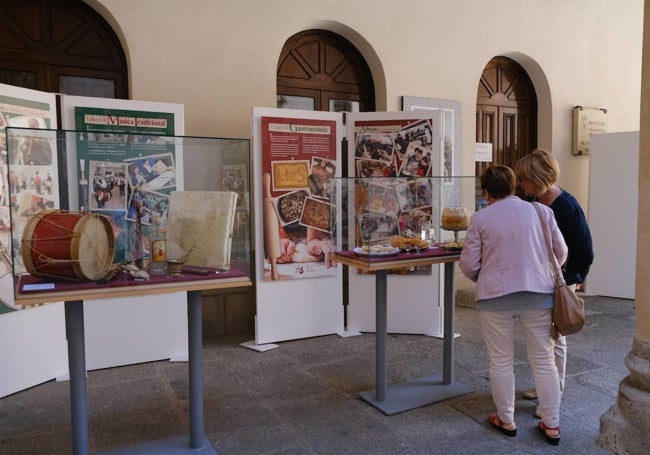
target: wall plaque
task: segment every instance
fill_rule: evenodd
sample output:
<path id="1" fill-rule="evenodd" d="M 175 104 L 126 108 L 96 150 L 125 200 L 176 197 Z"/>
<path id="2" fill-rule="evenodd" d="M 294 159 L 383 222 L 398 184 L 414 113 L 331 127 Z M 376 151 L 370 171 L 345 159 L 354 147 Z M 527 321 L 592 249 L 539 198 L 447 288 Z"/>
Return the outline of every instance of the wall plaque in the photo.
<path id="1" fill-rule="evenodd" d="M 590 135 L 595 134 L 608 133 L 607 110 L 602 108 L 589 108 L 581 106 L 576 106 L 573 110 L 573 132 L 572 151 L 573 155 L 588 155 L 590 147 Z"/>

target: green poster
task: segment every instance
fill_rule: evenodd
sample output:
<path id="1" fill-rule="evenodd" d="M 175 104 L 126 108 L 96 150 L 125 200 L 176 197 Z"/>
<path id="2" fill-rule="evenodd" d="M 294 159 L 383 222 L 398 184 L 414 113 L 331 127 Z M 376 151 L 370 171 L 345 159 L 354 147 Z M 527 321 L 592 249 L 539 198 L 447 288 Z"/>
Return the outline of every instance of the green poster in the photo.
<path id="1" fill-rule="evenodd" d="M 177 188 L 177 153 L 174 132 L 174 114 L 142 111 L 81 107 L 75 107 L 75 124 L 78 136 L 76 143 L 76 165 L 79 178 L 78 187 L 79 209 L 103 214 L 110 218 L 116 238 L 114 263 L 147 258 L 149 249 L 148 242 L 151 223 L 160 216 L 161 223 L 166 223 L 169 204 L 169 194 Z"/>

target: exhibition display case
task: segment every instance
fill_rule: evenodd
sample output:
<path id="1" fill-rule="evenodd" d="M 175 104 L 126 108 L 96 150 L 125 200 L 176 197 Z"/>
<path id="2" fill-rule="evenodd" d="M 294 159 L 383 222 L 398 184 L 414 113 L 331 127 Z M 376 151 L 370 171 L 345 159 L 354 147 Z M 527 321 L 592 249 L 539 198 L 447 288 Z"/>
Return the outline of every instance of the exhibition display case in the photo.
<path id="1" fill-rule="evenodd" d="M 462 195 L 474 196 L 475 177 L 433 177 L 411 178 L 378 177 L 374 178 L 330 178 L 330 234 L 332 238 L 332 261 L 357 269 L 358 273 L 374 275 L 376 360 L 375 367 L 375 388 L 360 393 L 359 397 L 386 414 L 390 415 L 468 393 L 470 389 L 464 385 L 454 381 L 453 356 L 454 334 L 454 263 L 459 260 L 463 244 L 464 231 L 469 227 L 470 211 L 462 206 Z M 443 265 L 444 322 L 443 337 L 443 373 L 388 385 L 387 352 L 389 273 L 408 274 L 427 269 L 434 265 Z M 398 290 L 403 307 L 407 309 L 413 279 L 408 277 L 391 283 Z M 430 293 L 433 286 L 428 286 L 424 292 Z M 435 299 L 431 299 L 430 305 L 435 306 Z M 434 278 L 428 282 L 433 285 Z"/>
<path id="2" fill-rule="evenodd" d="M 463 206 L 463 195 L 470 197 L 474 195 L 475 177 L 408 177 L 330 178 L 330 219 L 329 228 L 332 239 L 332 250 L 334 254 L 347 254 L 361 261 L 394 258 L 403 259 L 429 255 L 433 252 L 458 251 L 462 249 L 464 233 L 467 229 L 471 212 Z M 468 199 L 470 207 L 473 202 Z"/>
<path id="3" fill-rule="evenodd" d="M 0 217 L 3 221 L 1 243 L 12 247 L 5 260 L 13 270 L 1 279 L 10 280 L 14 290 L 12 305 L 22 307 L 64 301 L 69 376 L 73 453 L 89 454 L 88 408 L 87 397 L 84 304 L 93 299 L 131 297 L 186 292 L 189 388 L 189 434 L 118 450 L 112 453 L 217 453 L 203 432 L 202 340 L 202 291 L 251 286 L 249 174 L 250 145 L 248 140 L 133 134 L 141 118 L 117 117 L 130 124 L 111 123 L 109 116 L 95 115 L 87 120 L 97 122 L 96 130 L 76 131 L 6 128 L 1 157 L 3 191 L 0 195 Z M 126 304 L 118 312 L 126 319 L 130 315 Z"/>
<path id="4" fill-rule="evenodd" d="M 38 294 L 79 292 L 116 295 L 117 288 L 158 286 L 185 289 L 184 283 L 251 276 L 250 254 L 251 242 L 249 183 L 250 144 L 248 139 L 239 139 L 132 134 L 116 125 L 113 130 L 75 131 L 17 128 L 5 128 L 2 179 L 6 180 L 0 199 L 0 219 L 3 223 L 0 237 L 5 265 L 11 263 L 16 304 L 30 304 Z"/>

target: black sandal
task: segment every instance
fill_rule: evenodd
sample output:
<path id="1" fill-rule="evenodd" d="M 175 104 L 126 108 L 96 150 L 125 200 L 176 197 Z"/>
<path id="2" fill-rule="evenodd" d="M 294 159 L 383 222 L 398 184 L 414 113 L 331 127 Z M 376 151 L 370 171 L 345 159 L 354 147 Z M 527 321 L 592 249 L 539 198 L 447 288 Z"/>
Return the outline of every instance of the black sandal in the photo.
<path id="1" fill-rule="evenodd" d="M 547 443 L 555 446 L 559 445 L 560 439 L 560 427 L 549 427 L 543 423 L 545 422 L 540 421 L 537 428 L 544 434 Z M 554 432 L 550 435 L 549 432 Z"/>
<path id="2" fill-rule="evenodd" d="M 498 413 L 493 413 L 489 415 L 488 420 L 491 425 L 497 429 L 502 433 L 509 437 L 515 437 L 517 434 L 517 428 L 512 429 L 508 429 L 503 426 L 508 425 L 514 425 L 514 421 L 512 424 L 507 424 L 501 421 L 499 417 L 498 418 Z"/>

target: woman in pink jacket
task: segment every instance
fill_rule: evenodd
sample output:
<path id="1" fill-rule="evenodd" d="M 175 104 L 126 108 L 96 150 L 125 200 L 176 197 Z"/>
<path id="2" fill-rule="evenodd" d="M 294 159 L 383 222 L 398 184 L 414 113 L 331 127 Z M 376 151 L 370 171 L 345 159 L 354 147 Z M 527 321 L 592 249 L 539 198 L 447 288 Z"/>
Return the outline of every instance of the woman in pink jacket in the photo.
<path id="1" fill-rule="evenodd" d="M 460 261 L 460 268 L 464 275 L 476 283 L 476 304 L 490 362 L 490 379 L 492 395 L 497 411 L 489 416 L 489 423 L 507 436 L 516 437 L 517 429 L 514 419 L 515 381 L 513 365 L 515 329 L 518 321 L 522 329 L 539 399 L 540 422 L 538 427 L 550 444 L 557 445 L 560 439 L 559 415 L 560 389 L 558 373 L 554 359 L 554 343 L 550 332 L 554 285 L 542 225 L 534 205 L 515 196 L 516 180 L 514 172 L 508 166 L 494 165 L 487 168 L 481 176 L 481 186 L 488 206 L 472 215 Z M 552 212 L 547 206 L 539 205 L 544 221 L 551 234 L 552 248 L 559 265 L 567 259 L 567 247 Z"/>

